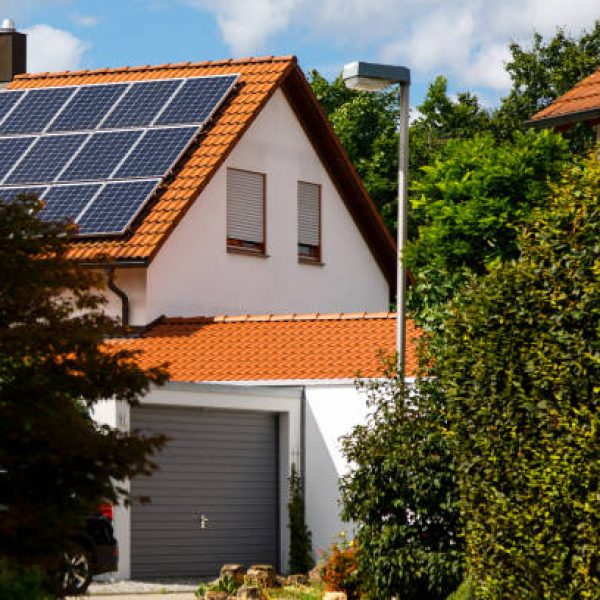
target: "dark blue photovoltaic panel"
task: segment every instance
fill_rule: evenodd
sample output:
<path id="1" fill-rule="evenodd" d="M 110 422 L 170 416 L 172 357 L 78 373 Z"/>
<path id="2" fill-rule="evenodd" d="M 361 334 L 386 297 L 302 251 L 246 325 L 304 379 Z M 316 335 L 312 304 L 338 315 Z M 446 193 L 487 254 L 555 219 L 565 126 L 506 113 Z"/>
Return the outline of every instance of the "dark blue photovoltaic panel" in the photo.
<path id="1" fill-rule="evenodd" d="M 0 93 L 0 120 L 2 120 L 8 112 L 25 93 L 21 91 L 16 91 L 14 92 L 10 92 Z"/>
<path id="2" fill-rule="evenodd" d="M 43 187 L 0 187 L 0 201 L 8 203 L 12 202 L 15 198 L 21 194 L 34 194 L 39 198 L 47 188 L 44 185 Z"/>
<path id="3" fill-rule="evenodd" d="M 150 181 L 138 181 L 107 184 L 92 204 L 79 220 L 80 233 L 89 235 L 98 234 L 122 234 L 129 224 L 146 202 L 157 183 L 157 179 Z"/>
<path id="4" fill-rule="evenodd" d="M 201 123 L 209 117 L 211 113 L 221 101 L 238 76 L 233 76 L 208 77 L 186 80 L 182 88 L 165 110 L 157 121 L 155 125 L 189 124 L 194 123 Z"/>
<path id="5" fill-rule="evenodd" d="M 111 128 L 118 128 L 144 126 L 150 125 L 153 120 L 181 82 L 177 80 L 142 82 L 134 83 L 102 125 L 102 129 Z"/>
<path id="6" fill-rule="evenodd" d="M 75 89 L 71 87 L 66 88 L 36 89 L 28 90 L 27 95 L 0 126 L 0 133 L 34 133 L 41 132 L 45 128 Z"/>
<path id="7" fill-rule="evenodd" d="M 44 207 L 40 214 L 41 218 L 47 221 L 67 220 L 74 221 L 100 188 L 102 184 L 79 185 L 70 185 L 54 186 L 50 187 L 44 199 Z"/>
<path id="8" fill-rule="evenodd" d="M 182 152 L 198 132 L 198 127 L 188 127 L 186 128 L 177 128 L 155 129 L 147 131 L 138 145 L 113 177 L 118 178 L 149 177 L 161 177 L 165 175 Z"/>
<path id="9" fill-rule="evenodd" d="M 114 84 L 110 85 L 94 85 L 81 88 L 49 128 L 49 131 L 73 131 L 95 129 L 116 101 L 127 89 L 126 84 Z"/>
<path id="10" fill-rule="evenodd" d="M 5 183 L 48 183 L 54 179 L 86 138 L 88 134 L 72 134 L 70 135 L 60 135 L 41 137 L 11 174 Z"/>
<path id="11" fill-rule="evenodd" d="M 27 149 L 37 138 L 33 136 L 28 137 L 10 138 L 0 138 L 0 181 L 4 178 L 17 161 Z"/>
<path id="12" fill-rule="evenodd" d="M 139 130 L 128 130 L 124 131 L 94 133 L 91 138 L 74 160 L 60 177 L 60 181 L 83 181 L 107 179 L 136 141 L 143 133 Z"/>

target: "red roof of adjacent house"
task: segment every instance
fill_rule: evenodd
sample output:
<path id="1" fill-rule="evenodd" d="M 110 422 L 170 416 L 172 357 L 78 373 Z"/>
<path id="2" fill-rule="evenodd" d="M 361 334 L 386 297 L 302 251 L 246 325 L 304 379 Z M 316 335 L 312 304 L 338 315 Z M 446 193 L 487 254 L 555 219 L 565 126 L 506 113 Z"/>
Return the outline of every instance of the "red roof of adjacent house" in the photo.
<path id="1" fill-rule="evenodd" d="M 530 122 L 538 126 L 568 124 L 576 121 L 597 120 L 600 116 L 600 68 L 591 75 L 580 82 L 572 89 L 558 98 L 548 106 L 533 116 Z"/>
<path id="2" fill-rule="evenodd" d="M 332 130 L 325 115 L 293 56 L 269 57 L 177 64 L 20 75 L 9 85 L 10 89 L 76 85 L 229 74 L 239 74 L 237 88 L 202 134 L 200 139 L 181 160 L 173 176 L 135 222 L 128 235 L 91 239 L 79 239 L 74 242 L 70 254 L 73 259 L 87 263 L 126 262 L 148 263 L 156 254 L 171 232 L 216 172 L 275 91 L 279 88 L 283 91 L 336 186 L 392 289 L 395 284 L 395 244 L 345 152 Z"/>
<path id="3" fill-rule="evenodd" d="M 381 354 L 389 356 L 395 351 L 396 314 L 392 313 L 335 313 L 337 314 L 223 316 L 210 318 L 164 318 L 139 337 L 118 339 L 111 342 L 117 349 L 141 350 L 140 363 L 145 367 L 157 366 L 168 361 L 171 381 L 190 382 L 300 380 L 330 380 L 382 376 Z M 406 375 L 413 376 L 417 370 L 416 339 L 420 334 L 410 320 L 407 327 Z"/>

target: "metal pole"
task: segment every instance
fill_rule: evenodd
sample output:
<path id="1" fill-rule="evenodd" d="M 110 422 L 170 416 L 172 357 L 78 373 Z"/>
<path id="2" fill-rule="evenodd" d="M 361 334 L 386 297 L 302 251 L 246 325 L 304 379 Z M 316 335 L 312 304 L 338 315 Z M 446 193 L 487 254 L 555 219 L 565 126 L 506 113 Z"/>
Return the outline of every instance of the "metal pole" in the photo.
<path id="1" fill-rule="evenodd" d="M 405 374 L 406 336 L 406 280 L 403 255 L 406 243 L 407 217 L 408 175 L 408 163 L 409 99 L 409 82 L 402 82 L 400 86 L 399 98 L 400 110 L 399 147 L 398 179 L 397 246 L 397 326 L 396 330 L 397 368 L 399 378 L 404 382 Z"/>

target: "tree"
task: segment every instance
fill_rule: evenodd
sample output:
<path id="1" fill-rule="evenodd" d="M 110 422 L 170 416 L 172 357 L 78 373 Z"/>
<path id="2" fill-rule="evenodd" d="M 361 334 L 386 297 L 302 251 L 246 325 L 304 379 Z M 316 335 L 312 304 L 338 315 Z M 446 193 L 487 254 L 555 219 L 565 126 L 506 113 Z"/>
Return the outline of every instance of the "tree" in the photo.
<path id="1" fill-rule="evenodd" d="M 494 265 L 485 277 L 471 279 L 454 302 L 445 326 L 438 366 L 447 397 L 449 423 L 461 489 L 461 511 L 464 516 L 469 567 L 480 599 L 528 598 L 533 600 L 600 599 L 600 244 L 600 163 L 594 157 L 568 167 L 560 183 L 553 185 L 550 206 L 537 208 L 530 223 L 519 235 L 520 258 Z"/>
<path id="2" fill-rule="evenodd" d="M 357 426 L 343 441 L 344 456 L 355 468 L 341 480 L 343 518 L 357 522 L 357 555 L 359 579 L 369 597 L 385 599 L 396 596 L 399 600 L 445 599 L 458 585 L 462 579 L 464 563 L 464 549 L 460 533 L 457 481 L 453 458 L 448 441 L 443 396 L 436 379 L 420 378 L 412 389 L 405 386 L 397 379 L 392 369 L 388 368 L 385 379 L 367 385 L 368 403 L 371 410 L 366 424 Z"/>
<path id="3" fill-rule="evenodd" d="M 491 134 L 479 135 L 471 139 L 447 141 L 440 156 L 432 165 L 423 167 L 423 177 L 412 185 L 412 204 L 415 220 L 420 223 L 417 239 L 406 249 L 407 264 L 417 279 L 410 292 L 409 306 L 414 317 L 424 324 L 432 325 L 440 317 L 435 311 L 450 299 L 469 272 L 482 276 L 493 262 L 515 259 L 520 252 L 516 241 L 519 229 L 527 223 L 534 208 L 545 205 L 549 198 L 550 182 L 558 180 L 570 155 L 566 144 L 560 135 L 547 131 L 517 133 L 513 141 L 496 144 Z"/>
<path id="4" fill-rule="evenodd" d="M 314 562 L 312 558 L 312 545 L 311 540 L 312 536 L 306 524 L 305 517 L 305 505 L 302 481 L 295 464 L 293 463 L 289 480 L 290 489 L 288 506 L 290 537 L 289 564 L 290 572 L 294 574 L 305 574 L 314 566 Z"/>
<path id="5" fill-rule="evenodd" d="M 112 398 L 134 405 L 152 384 L 160 384 L 166 380 L 166 372 L 159 368 L 144 370 L 137 365 L 134 353 L 111 350 L 105 338 L 121 333 L 116 322 L 103 314 L 102 276 L 75 264 L 65 256 L 75 230 L 68 224 L 43 222 L 38 218 L 42 205 L 34 196 L 21 196 L 11 203 L 0 203 L 0 501 L 4 509 L 0 513 L 0 552 L 14 564 L 39 564 L 47 567 L 57 558 L 59 548 L 82 524 L 85 517 L 96 511 L 99 503 L 105 501 L 116 503 L 125 490 L 118 482 L 140 474 L 149 474 L 153 466 L 149 456 L 164 444 L 163 436 L 143 436 L 96 425 L 89 412 L 101 399 Z"/>
<path id="6" fill-rule="evenodd" d="M 506 65 L 506 69 L 512 81 L 512 87 L 508 95 L 502 101 L 493 118 L 493 128 L 498 139 L 510 139 L 515 131 L 523 131 L 526 121 L 557 98 L 571 89 L 580 81 L 595 71 L 600 65 L 600 21 L 596 21 L 594 27 L 589 31 L 584 30 L 578 38 L 568 35 L 564 29 L 558 29 L 556 35 L 546 43 L 540 33 L 534 33 L 533 41 L 529 50 L 514 42 L 509 45 L 511 59 Z M 574 149 L 584 149 L 592 140 L 592 131 L 584 126 L 577 129 L 568 136 L 572 142 Z"/>

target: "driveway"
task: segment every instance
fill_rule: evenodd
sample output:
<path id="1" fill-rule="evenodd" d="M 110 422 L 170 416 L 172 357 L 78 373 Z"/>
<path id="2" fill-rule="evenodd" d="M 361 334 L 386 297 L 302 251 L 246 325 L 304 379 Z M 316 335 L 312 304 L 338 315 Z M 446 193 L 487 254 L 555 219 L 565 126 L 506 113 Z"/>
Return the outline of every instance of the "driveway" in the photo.
<path id="1" fill-rule="evenodd" d="M 197 600 L 194 592 L 199 584 L 190 581 L 174 582 L 168 582 L 120 581 L 115 582 L 95 582 L 91 584 L 87 594 L 83 597 L 71 598 L 67 600 L 82 600 L 86 598 L 97 600 Z"/>

